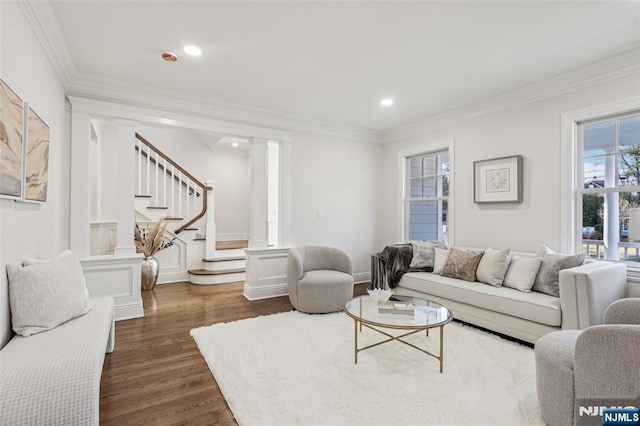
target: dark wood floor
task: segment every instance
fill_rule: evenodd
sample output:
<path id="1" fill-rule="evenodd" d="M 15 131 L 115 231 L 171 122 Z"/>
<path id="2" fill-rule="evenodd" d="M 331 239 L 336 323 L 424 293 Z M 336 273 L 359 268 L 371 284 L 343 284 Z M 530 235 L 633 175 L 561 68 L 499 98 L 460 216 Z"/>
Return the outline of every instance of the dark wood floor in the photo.
<path id="1" fill-rule="evenodd" d="M 212 375 L 189 333 L 195 327 L 293 310 L 287 296 L 256 301 L 249 301 L 242 295 L 243 283 L 209 286 L 200 286 L 187 283 L 157 285 L 153 290 L 143 292 L 145 318 L 116 322 L 116 343 L 114 352 L 105 356 L 100 393 L 100 424 L 105 425 L 236 425 L 235 421 Z M 357 284 L 355 294 L 366 294 L 367 284 Z"/>

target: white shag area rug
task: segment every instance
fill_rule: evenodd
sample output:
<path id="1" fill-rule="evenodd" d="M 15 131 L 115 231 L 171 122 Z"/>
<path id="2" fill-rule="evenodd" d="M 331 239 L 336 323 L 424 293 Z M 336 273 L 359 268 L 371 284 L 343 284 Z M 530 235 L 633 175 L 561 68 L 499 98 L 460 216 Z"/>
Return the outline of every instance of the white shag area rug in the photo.
<path id="1" fill-rule="evenodd" d="M 438 360 L 401 343 L 390 342 L 359 353 L 358 364 L 354 364 L 354 321 L 343 313 L 311 315 L 294 311 L 193 329 L 191 333 L 224 395 L 238 423 L 243 426 L 266 425 L 491 425 L 542 425 L 535 387 L 534 350 L 481 331 L 454 323 L 444 326 L 444 372 L 440 374 Z M 408 340 L 434 353 L 438 353 L 439 331 L 432 328 L 429 339 L 422 333 L 410 336 Z M 364 327 L 358 338 L 360 347 L 382 340 L 387 337 Z"/>

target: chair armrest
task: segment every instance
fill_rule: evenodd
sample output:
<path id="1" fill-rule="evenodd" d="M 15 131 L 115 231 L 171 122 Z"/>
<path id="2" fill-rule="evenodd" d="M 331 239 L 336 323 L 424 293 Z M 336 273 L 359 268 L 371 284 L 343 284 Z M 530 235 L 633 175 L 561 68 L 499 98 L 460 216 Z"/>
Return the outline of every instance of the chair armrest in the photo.
<path id="1" fill-rule="evenodd" d="M 563 270 L 559 272 L 559 288 L 562 313 L 562 329 L 584 329 L 593 325 L 602 324 L 604 312 L 610 304 L 619 299 L 626 297 L 628 285 L 627 286 L 626 264 L 598 261 L 576 267 Z"/>
<path id="2" fill-rule="evenodd" d="M 576 341 L 574 360 L 575 398 L 600 398 L 604 396 L 612 398 L 637 398 L 640 394 L 640 352 L 640 325 L 597 325 L 589 328 L 581 332 Z"/>
<path id="3" fill-rule="evenodd" d="M 288 282 L 297 282 L 298 280 L 302 279 L 304 271 L 302 259 L 297 251 L 293 249 L 290 249 L 288 254 L 287 267 L 287 276 Z"/>
<path id="4" fill-rule="evenodd" d="M 345 273 L 349 275 L 353 275 L 352 259 L 350 255 L 345 251 L 341 249 L 334 248 L 332 254 L 331 269 Z"/>
<path id="5" fill-rule="evenodd" d="M 603 322 L 606 324 L 633 324 L 640 325 L 640 298 L 627 298 L 616 301 L 609 306 L 605 312 Z"/>

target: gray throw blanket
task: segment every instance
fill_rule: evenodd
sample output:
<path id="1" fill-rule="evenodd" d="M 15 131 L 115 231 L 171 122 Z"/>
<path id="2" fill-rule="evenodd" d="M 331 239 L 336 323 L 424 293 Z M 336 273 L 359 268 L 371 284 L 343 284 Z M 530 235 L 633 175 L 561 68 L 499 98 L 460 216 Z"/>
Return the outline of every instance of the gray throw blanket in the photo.
<path id="1" fill-rule="evenodd" d="M 378 255 L 381 262 L 383 261 L 385 278 L 389 288 L 395 288 L 402 276 L 407 272 L 414 272 L 418 271 L 423 272 L 431 272 L 433 268 L 410 268 L 410 264 L 413 256 L 413 249 L 411 244 L 397 244 L 399 245 L 387 246 Z"/>

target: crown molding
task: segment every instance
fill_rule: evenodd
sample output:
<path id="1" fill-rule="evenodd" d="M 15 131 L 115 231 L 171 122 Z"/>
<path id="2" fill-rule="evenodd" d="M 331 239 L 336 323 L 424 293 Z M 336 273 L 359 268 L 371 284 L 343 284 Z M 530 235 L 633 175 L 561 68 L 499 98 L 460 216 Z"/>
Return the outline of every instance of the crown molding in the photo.
<path id="1" fill-rule="evenodd" d="M 216 120 L 210 117 L 178 112 L 169 112 L 165 110 L 144 106 L 133 105 L 121 102 L 100 100 L 81 96 L 67 95 L 72 113 L 85 114 L 101 119 L 120 121 L 124 120 L 160 126 L 171 126 L 232 136 L 243 137 L 255 137 L 284 142 L 291 142 L 293 138 L 293 133 L 289 131 L 270 128 L 241 123 L 236 123 L 224 120 Z"/>
<path id="2" fill-rule="evenodd" d="M 198 117 L 253 126 L 264 127 L 291 132 L 310 132 L 348 140 L 379 144 L 382 140 L 380 132 L 310 119 L 301 116 L 264 109 L 221 102 L 199 97 L 187 96 L 182 93 L 130 85 L 119 81 L 103 79 L 99 80 L 93 76 L 83 75 L 79 75 L 67 85 L 67 94 L 74 96 L 147 108 L 162 110 L 171 113 L 188 114 Z"/>
<path id="3" fill-rule="evenodd" d="M 634 74 L 640 74 L 640 49 L 635 49 L 625 52 L 557 76 L 490 97 L 474 103 L 382 133 L 382 143 L 391 143 L 423 134 L 430 131 L 459 122 L 491 113 L 510 109 L 539 101 L 615 79 Z"/>
<path id="4" fill-rule="evenodd" d="M 50 1 L 15 0 L 52 66 L 63 86 L 67 87 L 72 78 L 76 73 L 75 67 L 67 48 L 61 31 Z"/>

